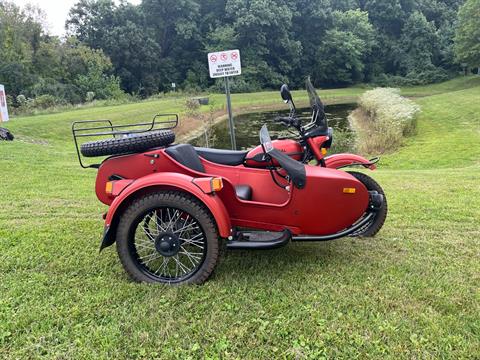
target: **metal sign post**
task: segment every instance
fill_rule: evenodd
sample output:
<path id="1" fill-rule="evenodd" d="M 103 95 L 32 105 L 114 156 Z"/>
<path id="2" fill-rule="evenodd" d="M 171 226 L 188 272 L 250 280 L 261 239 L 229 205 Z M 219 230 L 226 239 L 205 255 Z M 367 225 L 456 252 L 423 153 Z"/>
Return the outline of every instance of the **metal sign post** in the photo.
<path id="1" fill-rule="evenodd" d="M 210 77 L 213 78 L 218 78 L 225 77 L 225 89 L 227 101 L 227 108 L 229 119 L 229 125 L 232 149 L 236 150 L 235 126 L 232 113 L 230 92 L 229 77 L 232 76 L 236 76 L 241 74 L 241 67 L 240 54 L 239 50 L 230 50 L 226 51 L 222 51 L 208 54 L 208 58 Z"/>
<path id="2" fill-rule="evenodd" d="M 231 103 L 230 92 L 229 77 L 225 77 L 225 84 L 227 103 L 227 108 L 229 119 L 230 138 L 231 138 L 232 149 L 235 150 L 237 149 L 236 144 L 235 129 L 234 122 L 232 114 Z"/>

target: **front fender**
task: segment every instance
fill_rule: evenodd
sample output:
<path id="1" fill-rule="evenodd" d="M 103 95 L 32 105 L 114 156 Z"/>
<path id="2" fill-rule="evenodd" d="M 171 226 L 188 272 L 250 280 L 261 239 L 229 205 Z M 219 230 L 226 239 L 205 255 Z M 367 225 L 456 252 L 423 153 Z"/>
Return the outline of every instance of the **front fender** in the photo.
<path id="1" fill-rule="evenodd" d="M 127 187 L 113 200 L 105 217 L 105 228 L 101 248 L 100 250 L 115 243 L 115 238 L 116 228 L 120 211 L 126 205 L 137 195 L 146 191 L 158 189 L 159 190 L 165 190 L 165 189 L 182 191 L 191 194 L 204 204 L 209 210 L 215 220 L 220 237 L 226 238 L 231 235 L 231 224 L 228 212 L 220 198 L 214 193 L 207 194 L 192 182 L 194 178 L 184 174 L 163 172 L 148 175 L 134 181 Z"/>
<path id="2" fill-rule="evenodd" d="M 347 154 L 335 154 L 324 158 L 326 167 L 329 168 L 337 169 L 348 166 L 362 165 L 367 168 L 373 170 L 377 169 L 375 164 L 378 160 L 378 158 L 376 159 L 369 160 L 359 155 L 346 153 Z"/>

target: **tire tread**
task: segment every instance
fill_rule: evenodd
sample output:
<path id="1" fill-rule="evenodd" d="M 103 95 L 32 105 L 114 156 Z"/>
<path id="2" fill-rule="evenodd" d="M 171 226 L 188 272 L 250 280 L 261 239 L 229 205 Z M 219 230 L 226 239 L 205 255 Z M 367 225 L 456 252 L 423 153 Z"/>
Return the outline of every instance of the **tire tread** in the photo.
<path id="1" fill-rule="evenodd" d="M 155 147 L 163 146 L 167 146 L 175 141 L 175 134 L 170 130 L 159 130 L 144 133 L 123 138 L 111 138 L 88 142 L 81 145 L 80 150 L 83 156 L 88 157 L 104 156 L 128 153 L 142 152 Z"/>
<path id="2" fill-rule="evenodd" d="M 123 267 L 132 280 L 139 282 L 149 282 L 158 283 L 158 281 L 154 281 L 137 269 L 130 257 L 127 245 L 120 243 L 128 237 L 129 226 L 143 206 L 147 203 L 154 203 L 160 200 L 165 202 L 178 204 L 177 206 L 187 205 L 193 208 L 195 213 L 195 217 L 201 224 L 206 237 L 207 245 L 207 253 L 206 258 L 200 269 L 189 278 L 180 283 L 174 283 L 179 285 L 184 283 L 193 284 L 201 284 L 209 278 L 215 269 L 218 260 L 219 252 L 219 242 L 217 228 L 214 220 L 209 210 L 194 197 L 188 194 L 177 191 L 164 191 L 147 194 L 133 201 L 132 203 L 121 216 L 120 223 L 117 230 L 117 252 Z"/>

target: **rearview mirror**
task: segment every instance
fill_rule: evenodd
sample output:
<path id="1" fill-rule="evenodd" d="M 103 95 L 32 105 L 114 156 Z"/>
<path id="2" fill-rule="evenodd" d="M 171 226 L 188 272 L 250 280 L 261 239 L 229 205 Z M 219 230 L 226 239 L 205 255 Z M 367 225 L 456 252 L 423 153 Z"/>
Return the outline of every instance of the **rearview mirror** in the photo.
<path id="1" fill-rule="evenodd" d="M 292 101 L 292 96 L 288 87 L 286 84 L 283 84 L 281 87 L 280 91 L 282 99 L 287 103 Z"/>

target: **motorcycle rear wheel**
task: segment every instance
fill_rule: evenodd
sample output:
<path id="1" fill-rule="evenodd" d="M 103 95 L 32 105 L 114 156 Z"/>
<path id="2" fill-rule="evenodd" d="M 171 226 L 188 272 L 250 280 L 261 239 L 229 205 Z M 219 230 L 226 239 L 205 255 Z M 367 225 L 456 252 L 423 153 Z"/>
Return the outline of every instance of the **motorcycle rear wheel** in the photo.
<path id="1" fill-rule="evenodd" d="M 388 210 L 387 199 L 383 190 L 379 184 L 372 178 L 365 174 L 358 172 L 352 171 L 347 172 L 358 180 L 362 182 L 369 191 L 376 191 L 384 197 L 384 201 L 381 208 L 377 212 L 373 219 L 366 224 L 361 228 L 349 236 L 353 237 L 373 237 L 377 234 L 384 224 L 387 216 Z"/>

